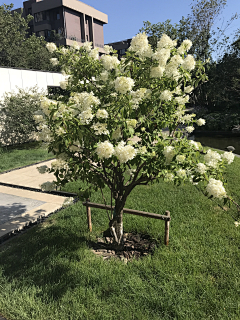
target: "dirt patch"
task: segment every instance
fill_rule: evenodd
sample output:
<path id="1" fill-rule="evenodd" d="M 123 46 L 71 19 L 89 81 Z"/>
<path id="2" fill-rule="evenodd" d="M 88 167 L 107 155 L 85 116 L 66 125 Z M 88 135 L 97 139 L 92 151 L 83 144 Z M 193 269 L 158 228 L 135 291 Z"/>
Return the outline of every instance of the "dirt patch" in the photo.
<path id="1" fill-rule="evenodd" d="M 89 246 L 92 252 L 98 256 L 101 256 L 105 260 L 114 258 L 119 259 L 126 263 L 131 260 L 135 258 L 136 259 L 142 258 L 153 252 L 157 245 L 156 241 L 150 238 L 150 236 L 146 235 L 129 233 L 125 233 L 123 237 L 124 243 L 120 248 L 116 248 L 113 243 L 113 238 L 111 237 L 97 238 L 97 242 L 92 242 L 94 241 L 89 242 Z"/>

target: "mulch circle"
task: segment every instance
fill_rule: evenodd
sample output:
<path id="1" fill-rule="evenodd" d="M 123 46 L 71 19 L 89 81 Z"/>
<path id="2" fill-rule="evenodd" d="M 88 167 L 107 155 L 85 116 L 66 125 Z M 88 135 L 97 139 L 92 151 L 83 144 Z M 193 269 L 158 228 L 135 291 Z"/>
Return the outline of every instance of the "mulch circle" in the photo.
<path id="1" fill-rule="evenodd" d="M 114 258 L 120 259 L 125 263 L 134 259 L 142 258 L 152 253 L 156 247 L 156 241 L 150 238 L 150 236 L 146 235 L 129 233 L 125 233 L 123 237 L 124 243 L 121 248 L 116 249 L 113 243 L 113 237 L 97 238 L 97 242 L 92 242 L 94 241 L 89 242 L 89 246 L 92 252 L 98 256 L 101 256 L 104 260 L 108 260 Z"/>

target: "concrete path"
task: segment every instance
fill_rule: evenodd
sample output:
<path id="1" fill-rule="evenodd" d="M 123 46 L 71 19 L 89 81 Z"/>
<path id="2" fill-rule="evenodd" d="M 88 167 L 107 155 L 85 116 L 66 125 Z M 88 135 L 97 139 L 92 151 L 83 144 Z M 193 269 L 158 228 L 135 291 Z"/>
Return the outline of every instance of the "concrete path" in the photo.
<path id="1" fill-rule="evenodd" d="M 40 189 L 39 185 L 47 181 L 53 181 L 55 177 L 53 174 L 45 173 L 47 174 L 40 174 L 36 168 L 42 165 L 46 165 L 50 166 L 51 161 L 47 161 L 43 163 L 11 171 L 6 173 L 0 174 L 0 183 L 5 184 L 0 186 L 0 240 L 10 235 L 13 231 L 20 230 L 31 222 L 35 222 L 40 217 L 47 216 L 51 213 L 61 208 L 66 197 L 45 193 L 32 191 L 21 189 L 21 187 L 35 188 Z M 7 184 L 18 186 L 18 188 L 7 186 Z"/>

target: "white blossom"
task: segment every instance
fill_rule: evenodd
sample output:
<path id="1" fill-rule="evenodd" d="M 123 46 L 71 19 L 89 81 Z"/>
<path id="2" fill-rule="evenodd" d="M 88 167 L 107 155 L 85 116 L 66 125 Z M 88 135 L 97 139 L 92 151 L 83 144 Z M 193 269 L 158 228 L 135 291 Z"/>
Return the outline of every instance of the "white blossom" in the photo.
<path id="1" fill-rule="evenodd" d="M 195 128 L 193 126 L 189 126 L 184 129 L 189 133 L 193 132 Z"/>
<path id="2" fill-rule="evenodd" d="M 218 161 L 221 161 L 221 155 L 215 151 L 213 151 L 210 149 L 209 148 L 207 152 L 204 156 L 204 160 L 207 165 L 211 167 L 216 168 L 218 164 Z"/>
<path id="3" fill-rule="evenodd" d="M 170 163 L 172 160 L 175 154 L 175 152 L 174 147 L 170 146 L 165 146 L 163 152 L 164 155 L 166 159 L 166 163 L 165 161 L 166 164 L 170 164 Z"/>
<path id="4" fill-rule="evenodd" d="M 170 49 L 162 48 L 161 49 L 157 49 L 157 51 L 153 53 L 152 57 L 153 59 L 158 61 L 159 65 L 160 66 L 164 68 L 165 68 L 167 61 L 170 57 Z"/>
<path id="5" fill-rule="evenodd" d="M 192 41 L 187 39 L 185 39 L 177 50 L 179 54 L 184 54 L 186 50 L 187 53 L 190 49 L 192 45 Z"/>
<path id="6" fill-rule="evenodd" d="M 122 77 L 117 77 L 115 81 L 115 90 L 120 93 L 123 94 L 127 93 L 127 92 L 132 90 L 132 86 L 133 87 L 135 82 L 134 81 L 132 78 L 128 77 L 120 76 Z"/>
<path id="7" fill-rule="evenodd" d="M 163 75 L 165 68 L 163 67 L 157 66 L 159 67 L 152 67 L 150 70 L 150 77 L 155 78 L 161 78 Z"/>
<path id="8" fill-rule="evenodd" d="M 172 98 L 172 93 L 168 90 L 164 90 L 160 95 L 160 99 L 166 101 L 170 101 Z"/>
<path id="9" fill-rule="evenodd" d="M 48 43 L 47 42 L 46 47 L 50 53 L 52 53 L 57 50 L 57 46 L 53 43 Z"/>
<path id="10" fill-rule="evenodd" d="M 169 172 L 167 172 L 164 177 L 165 179 L 165 180 L 169 181 L 173 181 L 174 179 L 174 174 Z"/>
<path id="11" fill-rule="evenodd" d="M 225 152 L 225 153 L 221 155 L 222 159 L 226 160 L 228 163 L 229 164 L 231 164 L 233 161 L 235 156 L 234 155 L 232 152 Z"/>
<path id="12" fill-rule="evenodd" d="M 196 65 L 194 57 L 192 55 L 188 55 L 184 60 L 182 64 L 181 65 L 183 68 L 184 69 L 188 71 L 190 71 L 194 69 L 195 67 L 195 63 Z"/>
<path id="13" fill-rule="evenodd" d="M 176 171 L 177 176 L 180 178 L 185 178 L 187 174 L 186 175 L 186 170 L 182 169 L 180 169 Z"/>
<path id="14" fill-rule="evenodd" d="M 61 89 L 65 90 L 66 89 L 68 84 L 68 80 L 62 80 L 64 81 L 60 81 L 60 85 Z"/>
<path id="15" fill-rule="evenodd" d="M 59 64 L 59 62 L 57 58 L 51 58 L 50 61 L 53 66 L 55 66 Z"/>
<path id="16" fill-rule="evenodd" d="M 201 118 L 196 121 L 196 122 L 198 126 L 200 126 L 205 125 L 206 121 L 203 119 Z"/>
<path id="17" fill-rule="evenodd" d="M 133 37 L 132 39 L 130 47 L 127 49 L 130 51 L 134 51 L 136 55 L 137 55 L 141 58 L 149 57 L 149 59 L 152 55 L 152 51 L 151 47 L 148 43 L 148 38 L 146 34 L 144 33 L 140 33 Z"/>
<path id="18" fill-rule="evenodd" d="M 185 161 L 186 157 L 185 155 L 177 155 L 176 158 L 177 161 L 181 163 Z"/>
<path id="19" fill-rule="evenodd" d="M 114 148 L 112 144 L 107 140 L 104 142 L 99 142 L 96 149 L 96 152 L 100 159 L 109 158 L 113 155 L 114 151 Z"/>
<path id="20" fill-rule="evenodd" d="M 212 196 L 221 199 L 226 197 L 227 196 L 226 193 L 224 186 L 223 188 L 223 183 L 219 180 L 218 180 L 211 178 L 209 180 L 208 186 L 207 184 L 206 191 L 208 192 L 209 196 Z"/>
<path id="21" fill-rule="evenodd" d="M 193 91 L 194 87 L 192 86 L 187 86 L 184 88 L 184 92 L 187 93 L 191 93 Z"/>
<path id="22" fill-rule="evenodd" d="M 199 150 L 199 143 L 192 140 L 189 140 L 189 144 L 193 147 L 194 147 L 195 150 Z"/>
<path id="23" fill-rule="evenodd" d="M 127 127 L 131 127 L 135 128 L 137 124 L 137 120 L 135 119 L 127 119 L 126 121 Z"/>
<path id="24" fill-rule="evenodd" d="M 89 56 L 93 58 L 94 60 L 98 60 L 99 56 L 99 49 L 97 48 L 95 48 L 91 50 L 89 54 Z"/>
<path id="25" fill-rule="evenodd" d="M 125 143 L 126 142 L 122 141 L 115 147 L 114 155 L 119 159 L 120 163 L 125 163 L 132 159 L 137 155 L 137 151 L 133 146 L 129 145 L 125 145 Z"/>
<path id="26" fill-rule="evenodd" d="M 105 55 L 101 57 L 101 60 L 100 60 L 103 65 L 103 67 L 107 70 L 111 70 L 116 68 L 120 63 L 120 62 L 116 56 L 113 56 Z"/>
<path id="27" fill-rule="evenodd" d="M 102 118 L 100 119 L 104 119 L 108 118 L 108 112 L 104 109 L 98 109 L 97 114 L 96 112 L 96 116 L 98 119 Z"/>
<path id="28" fill-rule="evenodd" d="M 96 123 L 90 127 L 94 129 L 96 135 L 103 135 L 101 134 L 107 135 L 109 134 L 109 130 L 107 130 L 107 124 L 105 123 L 100 123 L 98 122 Z"/>
<path id="29" fill-rule="evenodd" d="M 70 102 L 75 103 L 74 106 L 75 107 L 82 111 L 86 110 L 92 107 L 92 105 L 98 105 L 100 104 L 100 100 L 96 97 L 94 95 L 91 91 L 91 93 L 86 92 L 83 92 L 79 93 L 74 93 L 72 97 L 70 97 Z"/>
<path id="30" fill-rule="evenodd" d="M 160 40 L 157 44 L 157 46 L 159 49 L 163 48 L 172 49 L 177 45 L 176 41 L 172 40 L 170 37 L 165 34 L 163 34 Z"/>
<path id="31" fill-rule="evenodd" d="M 93 109 L 89 108 L 83 111 L 79 114 L 79 117 L 83 125 L 84 124 L 89 124 L 93 118 L 95 116 L 92 114 L 92 110 Z"/>
<path id="32" fill-rule="evenodd" d="M 92 48 L 92 42 L 89 42 L 87 41 L 83 43 L 82 48 L 84 48 L 88 53 L 91 52 Z"/>
<path id="33" fill-rule="evenodd" d="M 207 169 L 206 165 L 202 163 L 198 163 L 195 170 L 197 170 L 195 171 L 201 174 L 204 174 L 207 170 Z"/>
<path id="34" fill-rule="evenodd" d="M 109 54 L 113 52 L 113 47 L 108 45 L 104 45 L 104 50 L 106 54 Z"/>
<path id="35" fill-rule="evenodd" d="M 100 80 L 104 81 L 104 82 L 108 80 L 109 74 L 107 70 L 106 70 L 102 72 L 99 77 L 100 79 Z"/>

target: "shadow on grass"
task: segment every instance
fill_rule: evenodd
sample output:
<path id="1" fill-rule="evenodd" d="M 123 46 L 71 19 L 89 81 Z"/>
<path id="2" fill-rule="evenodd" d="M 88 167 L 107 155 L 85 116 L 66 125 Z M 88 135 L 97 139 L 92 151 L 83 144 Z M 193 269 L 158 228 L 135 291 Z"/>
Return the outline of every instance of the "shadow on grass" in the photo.
<path id="1" fill-rule="evenodd" d="M 87 249 L 88 238 L 83 234 L 79 234 L 76 227 L 70 228 L 55 224 L 54 220 L 47 220 L 46 222 L 31 229 L 26 233 L 19 236 L 7 244 L 2 246 L 4 259 L 1 259 L 1 265 L 3 269 L 3 273 L 7 278 L 20 281 L 25 284 L 33 284 L 37 287 L 42 288 L 41 292 L 44 292 L 44 295 L 56 299 L 62 298 L 69 289 L 74 289 L 79 283 L 79 272 L 73 273 L 70 266 L 72 262 L 79 263 L 85 256 L 84 249 Z M 72 217 L 65 214 L 64 219 L 66 221 Z"/>

